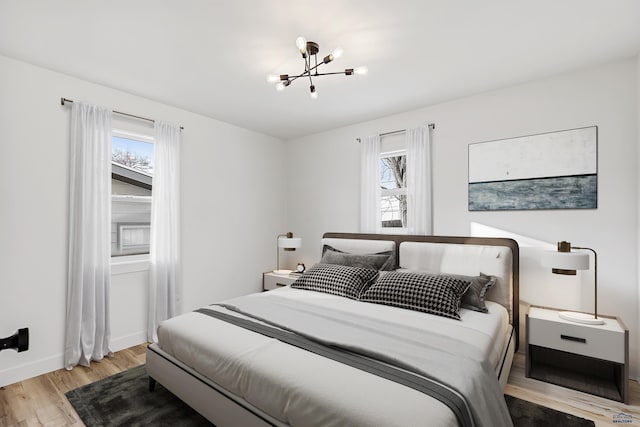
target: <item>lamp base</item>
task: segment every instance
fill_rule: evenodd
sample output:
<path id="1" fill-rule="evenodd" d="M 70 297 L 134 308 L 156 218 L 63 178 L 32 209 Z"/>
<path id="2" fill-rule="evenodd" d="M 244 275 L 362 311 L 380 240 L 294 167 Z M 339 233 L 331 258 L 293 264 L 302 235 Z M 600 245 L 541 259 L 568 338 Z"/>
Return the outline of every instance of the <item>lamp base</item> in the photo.
<path id="1" fill-rule="evenodd" d="M 594 315 L 584 313 L 574 312 L 568 312 L 559 312 L 559 317 L 565 320 L 578 323 L 593 325 L 601 325 L 605 323 L 604 319 L 599 318 L 595 318 Z"/>
<path id="2" fill-rule="evenodd" d="M 276 269 L 278 270 L 273 270 L 274 275 L 275 274 L 284 275 L 288 275 L 293 272 L 291 271 L 293 270 L 281 269 Z"/>

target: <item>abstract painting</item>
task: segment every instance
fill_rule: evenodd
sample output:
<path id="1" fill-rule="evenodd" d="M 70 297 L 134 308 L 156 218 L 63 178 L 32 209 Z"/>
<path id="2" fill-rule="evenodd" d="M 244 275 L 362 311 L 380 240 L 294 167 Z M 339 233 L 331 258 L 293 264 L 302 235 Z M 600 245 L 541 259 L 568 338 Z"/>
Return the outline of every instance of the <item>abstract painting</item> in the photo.
<path id="1" fill-rule="evenodd" d="M 469 166 L 468 207 L 469 211 L 521 210 L 562 209 L 597 209 L 597 126 L 582 128 L 469 144 Z"/>

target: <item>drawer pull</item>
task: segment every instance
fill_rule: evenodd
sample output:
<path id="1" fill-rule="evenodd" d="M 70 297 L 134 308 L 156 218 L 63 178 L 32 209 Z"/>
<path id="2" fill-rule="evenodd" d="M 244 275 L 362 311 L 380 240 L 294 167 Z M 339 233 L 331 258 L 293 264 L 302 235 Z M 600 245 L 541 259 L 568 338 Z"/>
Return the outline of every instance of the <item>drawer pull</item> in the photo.
<path id="1" fill-rule="evenodd" d="M 282 283 L 276 282 L 276 286 L 278 286 L 283 287 L 288 285 Z"/>
<path id="2" fill-rule="evenodd" d="M 566 340 L 576 342 L 585 343 L 586 345 L 586 340 L 585 338 L 581 338 L 565 335 L 561 334 L 561 336 L 560 336 L 562 340 Z"/>

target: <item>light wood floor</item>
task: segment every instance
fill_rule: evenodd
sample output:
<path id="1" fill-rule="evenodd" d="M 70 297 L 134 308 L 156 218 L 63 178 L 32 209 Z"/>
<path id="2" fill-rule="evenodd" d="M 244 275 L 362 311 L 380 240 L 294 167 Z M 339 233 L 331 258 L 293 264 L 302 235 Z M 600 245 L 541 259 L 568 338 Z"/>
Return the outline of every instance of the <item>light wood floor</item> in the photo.
<path id="1" fill-rule="evenodd" d="M 145 363 L 146 344 L 116 352 L 113 357 L 97 362 L 92 362 L 91 368 L 77 367 L 70 371 L 60 370 L 4 387 L 0 389 L 0 426 L 5 427 L 45 426 L 49 427 L 64 426 L 84 426 L 73 408 L 64 395 L 68 391 L 128 369 Z"/>
<path id="2" fill-rule="evenodd" d="M 0 426 L 6 427 L 41 426 L 84 426 L 63 394 L 70 390 L 139 365 L 145 362 L 146 345 L 140 345 L 116 353 L 113 358 L 108 358 L 98 363 L 92 363 L 91 369 L 78 367 L 70 371 L 60 370 L 5 387 L 0 389 Z M 626 405 L 524 377 L 524 355 L 516 354 L 508 384 L 505 393 L 584 418 L 594 420 L 597 427 L 614 425 L 614 415 L 624 413 L 633 417 L 632 423 L 623 425 L 640 426 L 640 385 L 634 381 L 630 381 L 630 405 Z"/>

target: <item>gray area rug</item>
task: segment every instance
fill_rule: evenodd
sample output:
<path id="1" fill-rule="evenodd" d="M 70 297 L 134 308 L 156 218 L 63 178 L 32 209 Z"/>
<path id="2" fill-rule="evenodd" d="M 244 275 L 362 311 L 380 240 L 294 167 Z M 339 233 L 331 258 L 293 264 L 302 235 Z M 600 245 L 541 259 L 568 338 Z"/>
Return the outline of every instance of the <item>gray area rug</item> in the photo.
<path id="1" fill-rule="evenodd" d="M 212 426 L 209 422 L 157 383 L 154 393 L 148 391 L 148 378 L 144 364 L 66 393 L 66 396 L 87 427 L 130 426 Z M 544 427 L 551 426 L 574 427 L 594 427 L 594 422 L 538 405 L 506 395 L 505 398 L 514 422 L 515 427 Z"/>
<path id="2" fill-rule="evenodd" d="M 505 399 L 511 415 L 515 427 L 539 427 L 546 426 L 579 427 L 592 427 L 596 425 L 593 421 L 581 418 L 533 403 L 519 399 L 509 395 L 505 395 Z"/>
<path id="3" fill-rule="evenodd" d="M 177 426 L 181 427 L 200 426 L 212 426 L 207 420 L 159 384 L 157 383 L 154 391 L 150 392 L 148 388 L 148 378 L 145 365 L 142 365 L 70 391 L 65 394 L 79 416 L 87 427 L 128 426 Z"/>

